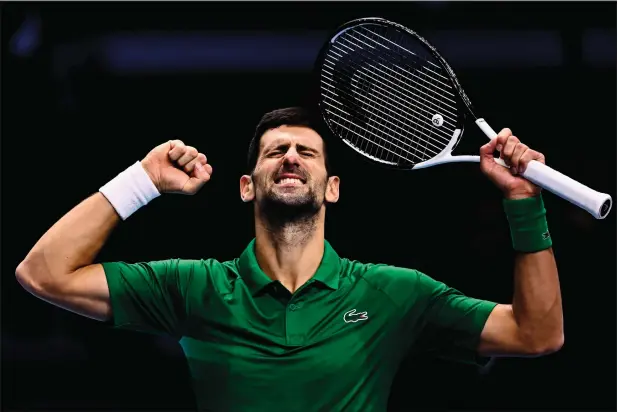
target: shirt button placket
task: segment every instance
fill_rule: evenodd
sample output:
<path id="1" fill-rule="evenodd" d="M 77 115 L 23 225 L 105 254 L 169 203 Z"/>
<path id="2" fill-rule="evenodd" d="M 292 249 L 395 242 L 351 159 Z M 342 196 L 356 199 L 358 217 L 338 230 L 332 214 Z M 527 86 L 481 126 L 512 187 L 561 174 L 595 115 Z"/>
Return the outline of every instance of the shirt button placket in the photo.
<path id="1" fill-rule="evenodd" d="M 286 317 L 287 343 L 293 345 L 300 345 L 304 342 L 304 337 L 302 329 L 302 321 L 300 317 L 299 309 L 301 309 L 302 305 L 298 303 L 290 303 L 288 306 L 288 312 Z"/>

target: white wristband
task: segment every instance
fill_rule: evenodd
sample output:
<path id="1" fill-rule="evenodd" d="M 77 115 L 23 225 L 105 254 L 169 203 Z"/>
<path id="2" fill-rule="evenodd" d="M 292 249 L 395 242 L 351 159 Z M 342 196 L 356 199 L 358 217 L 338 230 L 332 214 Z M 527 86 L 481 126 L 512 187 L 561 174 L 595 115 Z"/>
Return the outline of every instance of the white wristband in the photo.
<path id="1" fill-rule="evenodd" d="M 140 208 L 144 206 L 157 197 L 161 195 L 159 192 L 139 161 L 138 161 L 99 189 L 99 190 L 108 200 L 123 220 L 125 220 Z"/>

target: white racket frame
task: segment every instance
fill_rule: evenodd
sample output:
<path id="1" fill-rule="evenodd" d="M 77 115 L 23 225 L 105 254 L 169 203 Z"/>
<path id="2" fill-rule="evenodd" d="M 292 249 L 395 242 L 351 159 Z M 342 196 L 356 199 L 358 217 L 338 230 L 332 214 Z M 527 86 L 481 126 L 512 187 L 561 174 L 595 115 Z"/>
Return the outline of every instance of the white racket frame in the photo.
<path id="1" fill-rule="evenodd" d="M 531 161 L 524 172 L 519 175 L 524 178 L 585 210 L 597 219 L 604 219 L 612 209 L 613 201 L 610 195 L 592 189 L 538 161 Z M 439 154 L 432 158 L 414 165 L 412 169 L 420 169 L 446 163 L 463 162 L 480 162 L 480 155 L 451 155 L 452 151 L 462 132 L 462 129 L 456 129 L 449 143 Z M 495 138 L 497 134 L 482 117 L 474 121 L 480 129 L 490 140 Z M 505 167 L 509 168 L 502 159 L 496 158 L 496 162 Z"/>
<path id="2" fill-rule="evenodd" d="M 613 204 L 612 199 L 608 194 L 596 191 L 572 179 L 537 161 L 531 161 L 524 172 L 520 175 L 539 186 L 585 210 L 598 219 L 604 219 L 610 212 Z M 405 26 L 380 18 L 371 17 L 357 19 L 349 22 L 338 29 L 338 34 L 328 42 L 320 53 L 320 57 L 328 45 L 333 42 L 342 33 L 355 25 L 366 23 L 379 24 L 394 27 L 410 34 L 422 42 L 442 64 L 447 71 L 464 104 L 468 107 L 472 115 L 476 118 L 472 112 L 470 102 L 459 84 L 454 72 L 434 47 L 422 37 Z M 480 162 L 480 156 L 462 155 L 452 156 L 452 151 L 462 133 L 462 129 L 456 129 L 450 142 L 439 154 L 432 158 L 414 165 L 411 169 L 420 169 L 440 164 L 456 162 Z M 475 122 L 481 130 L 490 140 L 495 138 L 497 134 L 487 123 L 483 118 L 477 118 Z M 342 140 L 362 154 L 382 163 L 393 164 L 369 155 L 342 138 Z M 503 166 L 508 167 L 500 158 L 494 160 Z"/>

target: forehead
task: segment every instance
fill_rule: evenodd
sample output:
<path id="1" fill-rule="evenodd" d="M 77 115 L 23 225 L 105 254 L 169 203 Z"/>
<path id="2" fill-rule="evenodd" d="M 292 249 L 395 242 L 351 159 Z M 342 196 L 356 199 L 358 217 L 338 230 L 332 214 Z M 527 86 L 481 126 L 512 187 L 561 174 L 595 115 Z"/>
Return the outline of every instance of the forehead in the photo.
<path id="1" fill-rule="evenodd" d="M 321 136 L 315 131 L 307 127 L 297 126 L 290 126 L 284 125 L 279 127 L 269 130 L 262 136 L 260 144 L 261 149 L 282 144 L 295 144 L 322 151 L 323 149 L 323 142 Z"/>

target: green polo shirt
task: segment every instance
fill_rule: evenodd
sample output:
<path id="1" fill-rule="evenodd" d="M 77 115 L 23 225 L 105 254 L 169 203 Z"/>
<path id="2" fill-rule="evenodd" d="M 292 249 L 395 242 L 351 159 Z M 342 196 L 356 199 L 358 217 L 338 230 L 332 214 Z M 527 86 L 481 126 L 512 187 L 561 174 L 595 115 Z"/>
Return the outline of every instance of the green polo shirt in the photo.
<path id="1" fill-rule="evenodd" d="M 253 240 L 239 258 L 230 261 L 177 259 L 133 264 L 119 262 L 103 264 L 110 290 L 114 326 L 121 328 L 173 336 L 178 339 L 187 359 L 199 410 L 268 412 L 279 411 L 386 411 L 392 381 L 403 358 L 412 351 L 424 352 L 462 362 L 477 362 L 476 349 L 483 326 L 496 303 L 470 298 L 418 271 L 380 264 L 368 264 L 340 257 L 326 240 L 322 262 L 312 279 L 292 294 L 277 281 L 271 280 L 260 268 L 256 259 Z"/>

